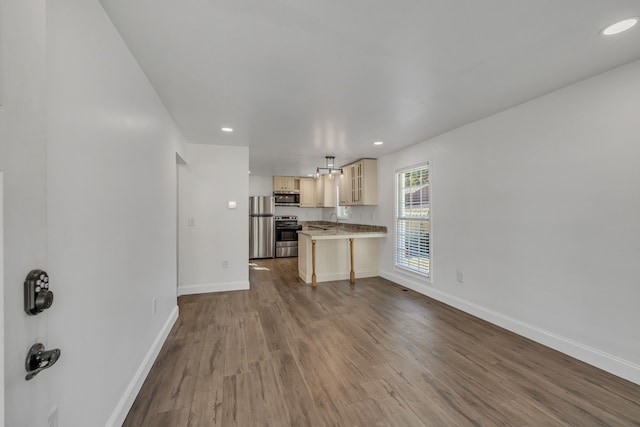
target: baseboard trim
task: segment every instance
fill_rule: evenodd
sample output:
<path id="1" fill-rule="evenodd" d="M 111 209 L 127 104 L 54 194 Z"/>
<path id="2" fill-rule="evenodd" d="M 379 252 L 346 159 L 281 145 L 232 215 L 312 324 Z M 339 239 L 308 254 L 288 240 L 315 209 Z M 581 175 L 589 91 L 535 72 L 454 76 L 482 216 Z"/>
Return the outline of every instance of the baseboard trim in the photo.
<path id="1" fill-rule="evenodd" d="M 529 324 L 449 294 L 417 280 L 395 272 L 385 271 L 380 271 L 380 276 L 434 299 L 527 338 L 549 347 L 622 378 L 640 385 L 640 365 L 549 331 Z"/>
<path id="2" fill-rule="evenodd" d="M 115 408 L 105 427 L 118 427 L 122 425 L 142 386 L 149 372 L 170 332 L 178 317 L 178 306 L 175 306 L 169 316 L 150 348 L 142 362 Z"/>
<path id="3" fill-rule="evenodd" d="M 243 290 L 250 290 L 250 285 L 249 281 L 237 281 L 235 282 L 229 282 L 205 284 L 182 285 L 178 287 L 178 296 L 196 294 L 220 292 Z"/>

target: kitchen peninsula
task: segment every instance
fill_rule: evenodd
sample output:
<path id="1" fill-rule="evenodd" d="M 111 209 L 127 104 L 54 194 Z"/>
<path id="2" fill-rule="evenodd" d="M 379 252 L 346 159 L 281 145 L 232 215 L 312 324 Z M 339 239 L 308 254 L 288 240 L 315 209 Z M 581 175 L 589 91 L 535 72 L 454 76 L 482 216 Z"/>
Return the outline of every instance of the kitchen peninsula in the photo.
<path id="1" fill-rule="evenodd" d="M 351 283 L 355 283 L 355 278 L 373 277 L 378 275 L 379 253 L 379 239 L 387 236 L 387 229 L 383 226 L 376 226 L 342 223 L 338 225 L 329 222 L 319 221 L 317 222 L 307 222 L 303 224 L 303 230 L 298 232 L 299 257 L 298 262 L 299 276 L 306 284 L 310 283 L 315 287 L 317 282 L 350 279 Z"/>

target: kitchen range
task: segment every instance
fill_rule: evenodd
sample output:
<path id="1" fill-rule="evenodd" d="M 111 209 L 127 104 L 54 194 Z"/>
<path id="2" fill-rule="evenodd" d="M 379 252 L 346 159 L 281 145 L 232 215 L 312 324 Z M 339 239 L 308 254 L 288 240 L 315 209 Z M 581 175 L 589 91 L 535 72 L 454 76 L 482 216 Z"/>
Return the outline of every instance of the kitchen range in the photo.
<path id="1" fill-rule="evenodd" d="M 297 216 L 275 216 L 275 255 L 277 258 L 282 257 L 298 257 L 298 231 L 302 229 L 302 225 L 298 225 L 298 220 Z"/>

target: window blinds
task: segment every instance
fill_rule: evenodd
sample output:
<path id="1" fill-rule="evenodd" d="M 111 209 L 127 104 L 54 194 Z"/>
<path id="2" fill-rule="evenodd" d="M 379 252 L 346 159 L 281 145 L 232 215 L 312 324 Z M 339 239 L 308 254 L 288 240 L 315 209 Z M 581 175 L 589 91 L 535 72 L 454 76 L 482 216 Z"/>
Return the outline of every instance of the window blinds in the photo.
<path id="1" fill-rule="evenodd" d="M 429 170 L 428 164 L 421 166 L 400 171 L 396 175 L 397 185 L 396 198 L 395 263 L 397 267 L 403 268 L 430 277 L 430 203 Z"/>

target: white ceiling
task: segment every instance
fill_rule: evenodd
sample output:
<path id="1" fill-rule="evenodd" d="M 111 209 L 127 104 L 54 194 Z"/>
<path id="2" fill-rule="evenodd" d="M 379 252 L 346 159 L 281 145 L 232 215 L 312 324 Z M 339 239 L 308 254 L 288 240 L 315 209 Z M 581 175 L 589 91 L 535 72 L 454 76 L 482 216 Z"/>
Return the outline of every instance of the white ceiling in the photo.
<path id="1" fill-rule="evenodd" d="M 605 38 L 597 34 L 604 26 L 623 18 L 640 15 L 639 0 L 178 0 L 100 0 L 106 10 L 189 142 L 250 146 L 250 167 L 254 175 L 292 174 L 305 176 L 324 164 L 324 155 L 335 154 L 338 165 L 363 157 L 379 157 L 640 57 L 640 26 L 617 36 Z M 219 131 L 223 125 L 236 129 L 230 134 Z M 383 146 L 373 147 L 376 140 L 385 141 Z"/>

